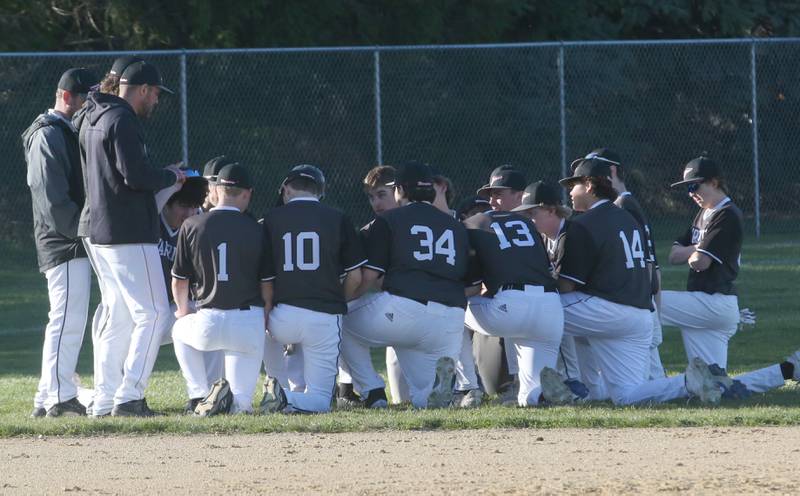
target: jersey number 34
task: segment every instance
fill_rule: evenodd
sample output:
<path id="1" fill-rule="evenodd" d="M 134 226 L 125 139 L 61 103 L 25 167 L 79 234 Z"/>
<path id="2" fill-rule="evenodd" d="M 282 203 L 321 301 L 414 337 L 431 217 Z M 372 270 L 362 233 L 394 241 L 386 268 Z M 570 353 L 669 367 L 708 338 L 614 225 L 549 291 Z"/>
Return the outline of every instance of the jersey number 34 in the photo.
<path id="1" fill-rule="evenodd" d="M 423 261 L 429 261 L 433 260 L 434 254 L 445 256 L 446 263 L 454 266 L 456 255 L 453 231 L 447 228 L 439 238 L 434 241 L 434 235 L 431 227 L 420 225 L 413 225 L 410 229 L 411 235 L 421 235 L 420 244 L 421 250 L 417 250 L 413 251 L 413 255 L 416 260 Z"/>

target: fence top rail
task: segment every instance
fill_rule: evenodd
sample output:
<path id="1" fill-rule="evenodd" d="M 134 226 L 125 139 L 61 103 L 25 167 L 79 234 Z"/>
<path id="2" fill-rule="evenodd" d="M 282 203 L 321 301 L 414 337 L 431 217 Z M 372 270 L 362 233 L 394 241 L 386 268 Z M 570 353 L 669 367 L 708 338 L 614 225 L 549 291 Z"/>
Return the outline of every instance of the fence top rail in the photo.
<path id="1" fill-rule="evenodd" d="M 66 52 L 0 52 L 0 58 L 33 57 L 115 56 L 142 54 L 157 56 L 218 54 L 234 54 L 336 52 L 390 52 L 432 50 L 495 49 L 532 48 L 616 46 L 670 46 L 711 45 L 737 45 L 787 43 L 800 43 L 800 37 L 786 37 L 784 38 L 737 38 L 715 39 L 684 39 L 568 41 L 480 44 L 418 45 L 310 47 L 268 48 L 187 49 L 154 50 L 98 51 Z"/>

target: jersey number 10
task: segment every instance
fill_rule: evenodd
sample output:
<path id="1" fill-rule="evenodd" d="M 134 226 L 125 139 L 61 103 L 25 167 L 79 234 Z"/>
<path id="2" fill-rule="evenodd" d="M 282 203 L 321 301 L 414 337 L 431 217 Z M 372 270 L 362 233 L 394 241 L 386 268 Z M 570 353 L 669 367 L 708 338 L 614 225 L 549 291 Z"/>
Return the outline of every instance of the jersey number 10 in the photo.
<path id="1" fill-rule="evenodd" d="M 640 267 L 643 268 L 646 266 L 645 257 L 642 245 L 640 234 L 638 230 L 634 230 L 630 242 L 623 231 L 619 231 L 619 236 L 622 242 L 626 258 L 626 269 L 633 269 L 635 266 L 634 259 L 638 259 Z"/>
<path id="2" fill-rule="evenodd" d="M 320 242 L 318 233 L 314 232 L 299 232 L 292 244 L 292 233 L 288 232 L 283 235 L 284 247 L 284 258 L 283 271 L 288 272 L 294 271 L 295 267 L 301 271 L 312 271 L 320 268 Z M 306 242 L 310 242 L 310 254 L 306 249 Z M 296 255 L 296 265 L 294 262 Z"/>

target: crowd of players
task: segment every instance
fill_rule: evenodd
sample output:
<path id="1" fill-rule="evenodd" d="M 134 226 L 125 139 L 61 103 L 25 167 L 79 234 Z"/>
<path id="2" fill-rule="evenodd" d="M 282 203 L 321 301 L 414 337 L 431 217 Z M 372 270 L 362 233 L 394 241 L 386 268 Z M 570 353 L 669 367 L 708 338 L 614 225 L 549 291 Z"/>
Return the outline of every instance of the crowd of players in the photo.
<path id="1" fill-rule="evenodd" d="M 371 349 L 385 347 L 391 400 L 418 408 L 475 407 L 491 392 L 507 405 L 528 406 L 609 400 L 618 405 L 653 403 L 691 397 L 716 405 L 722 397 L 743 398 L 800 379 L 800 351 L 776 365 L 731 378 L 726 374 L 728 342 L 740 324 L 754 316 L 739 309 L 734 282 L 739 271 L 743 216 L 729 197 L 721 167 L 705 155 L 688 162 L 674 187 L 684 188 L 700 208 L 688 231 L 673 243 L 668 263 L 688 266 L 687 291 L 662 291 L 652 232 L 642 208 L 625 186 L 625 166 L 616 152 L 602 147 L 574 161 L 560 186 L 540 181 L 528 184 L 522 171 L 510 165 L 493 169 L 486 184 L 454 212 L 452 182 L 427 164 L 411 161 L 397 167 L 381 165 L 367 172 L 362 185 L 376 218 L 358 231 L 344 213 L 323 203 L 326 179 L 318 166 L 299 165 L 286 172 L 275 205 L 258 221 L 248 210 L 254 191 L 248 167 L 222 155 L 207 162 L 202 175 L 176 164 L 160 169 L 149 162 L 141 121 L 151 115 L 166 87 L 154 65 L 136 57 L 121 57 L 98 85 L 86 69 L 69 69 L 59 80 L 54 108 L 37 117 L 23 135 L 40 270 L 47 279 L 50 307 L 43 348 L 42 372 L 31 416 L 152 416 L 144 395 L 160 346 L 171 342 L 187 386 L 187 413 L 203 416 L 231 413 L 326 412 L 333 408 L 387 408 L 386 383 L 374 369 Z M 74 374 L 88 316 L 91 270 L 95 273 L 102 298 L 91 323 L 94 352 L 94 390 L 81 399 Z M 666 377 L 658 354 L 662 324 L 680 327 L 688 362 L 685 373 Z M 254 396 L 262 367 L 266 374 L 262 400 L 254 410 Z M 562 187 L 571 197 L 572 210 L 562 205 Z"/>

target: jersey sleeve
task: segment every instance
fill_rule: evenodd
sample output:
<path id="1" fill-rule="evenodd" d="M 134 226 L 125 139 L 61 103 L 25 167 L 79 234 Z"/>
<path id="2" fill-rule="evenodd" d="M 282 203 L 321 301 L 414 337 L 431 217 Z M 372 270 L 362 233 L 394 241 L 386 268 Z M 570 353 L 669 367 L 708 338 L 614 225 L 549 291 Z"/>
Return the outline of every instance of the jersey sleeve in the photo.
<path id="1" fill-rule="evenodd" d="M 364 265 L 367 261 L 362 241 L 349 218 L 343 214 L 341 222 L 341 243 L 342 243 L 340 255 L 341 259 L 341 264 L 344 274 Z"/>
<path id="2" fill-rule="evenodd" d="M 387 221 L 383 218 L 379 216 L 375 220 L 365 236 L 365 245 L 367 257 L 366 267 L 382 273 L 386 272 L 389 265 L 391 254 L 391 230 Z"/>
<path id="3" fill-rule="evenodd" d="M 189 240 L 190 234 L 188 225 L 184 222 L 179 232 L 176 244 L 176 253 L 175 258 L 171 272 L 172 276 L 178 279 L 192 279 L 194 271 L 191 255 L 191 250 Z"/>
<path id="4" fill-rule="evenodd" d="M 714 215 L 706 227 L 703 238 L 696 247 L 696 250 L 709 256 L 716 262 L 721 264 L 725 261 L 736 259 L 739 254 L 735 252 L 741 244 L 743 234 L 741 224 L 735 213 L 727 209 L 722 209 Z"/>
<path id="5" fill-rule="evenodd" d="M 274 257 L 272 239 L 270 233 L 268 221 L 264 220 L 263 224 L 262 233 L 263 250 L 262 251 L 260 264 L 261 264 L 259 277 L 261 282 L 268 282 L 274 280 L 276 276 Z"/>
<path id="6" fill-rule="evenodd" d="M 559 277 L 569 280 L 577 284 L 585 285 L 594 266 L 594 259 L 592 258 L 596 252 L 593 240 L 588 230 L 582 225 L 576 222 L 572 222 L 569 226 L 562 241 L 564 249 L 559 275 Z"/>

